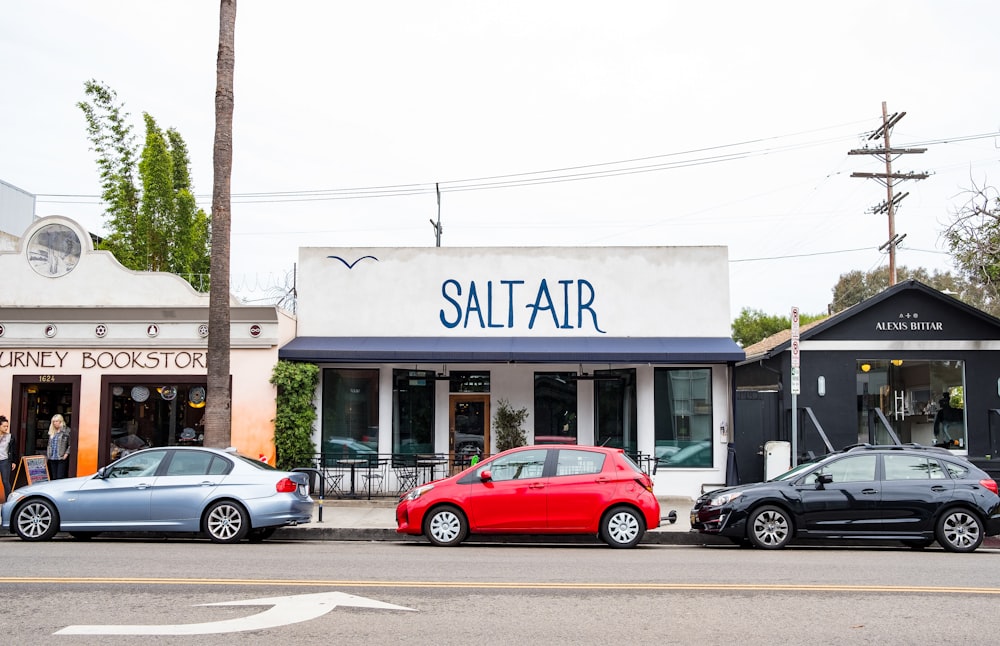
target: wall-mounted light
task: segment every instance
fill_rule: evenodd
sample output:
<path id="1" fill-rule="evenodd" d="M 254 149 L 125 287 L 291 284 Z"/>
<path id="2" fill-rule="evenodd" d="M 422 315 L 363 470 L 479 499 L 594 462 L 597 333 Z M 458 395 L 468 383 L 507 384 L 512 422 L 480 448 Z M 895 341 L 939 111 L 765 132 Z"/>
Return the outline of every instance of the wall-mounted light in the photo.
<path id="1" fill-rule="evenodd" d="M 904 360 L 898 359 L 894 359 L 890 361 L 892 365 L 898 367 L 902 365 L 903 361 Z"/>
<path id="2" fill-rule="evenodd" d="M 871 367 L 871 365 L 867 363 L 861 364 L 861 368 L 862 372 L 866 373 L 870 371 Z"/>
<path id="3" fill-rule="evenodd" d="M 826 387 L 825 376 L 819 376 L 817 379 L 817 392 L 820 397 L 824 397 L 826 394 Z"/>

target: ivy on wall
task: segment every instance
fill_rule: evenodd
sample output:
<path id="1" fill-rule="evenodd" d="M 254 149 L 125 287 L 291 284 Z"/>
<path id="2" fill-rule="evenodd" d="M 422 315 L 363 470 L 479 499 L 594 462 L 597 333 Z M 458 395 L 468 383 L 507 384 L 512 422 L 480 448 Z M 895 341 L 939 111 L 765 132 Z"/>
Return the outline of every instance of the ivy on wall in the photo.
<path id="1" fill-rule="evenodd" d="M 275 366 L 269 383 L 277 387 L 275 430 L 274 441 L 276 452 L 276 465 L 279 470 L 290 470 L 297 467 L 310 467 L 316 451 L 312 438 L 313 424 L 317 417 L 313 399 L 319 380 L 319 369 L 315 364 L 284 361 L 279 361 Z"/>

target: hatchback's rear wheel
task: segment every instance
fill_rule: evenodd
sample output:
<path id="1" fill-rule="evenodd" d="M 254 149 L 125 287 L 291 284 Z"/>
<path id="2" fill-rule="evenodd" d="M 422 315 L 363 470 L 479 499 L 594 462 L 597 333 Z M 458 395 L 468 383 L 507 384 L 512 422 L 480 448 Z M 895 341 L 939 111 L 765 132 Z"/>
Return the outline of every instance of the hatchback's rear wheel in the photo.
<path id="1" fill-rule="evenodd" d="M 49 540 L 58 532 L 59 526 L 58 512 L 52 503 L 42 498 L 29 501 L 20 507 L 15 513 L 11 523 L 19 537 L 26 541 L 42 541 Z"/>
<path id="2" fill-rule="evenodd" d="M 238 542 L 246 536 L 250 529 L 250 520 L 246 511 L 240 504 L 230 501 L 219 501 L 210 506 L 205 513 L 203 524 L 204 531 L 213 542 L 220 543 L 233 543 Z"/>
<path id="3" fill-rule="evenodd" d="M 466 537 L 468 533 L 468 526 L 467 521 L 461 511 L 455 507 L 449 505 L 436 508 L 429 513 L 424 522 L 424 533 L 432 544 L 439 546 L 454 546 L 460 544 Z"/>
<path id="4" fill-rule="evenodd" d="M 939 519 L 936 528 L 936 536 L 938 541 L 944 549 L 953 552 L 972 552 L 980 546 L 984 539 L 983 526 L 978 516 L 964 509 L 954 508 L 945 511 Z"/>
<path id="5" fill-rule="evenodd" d="M 613 508 L 606 513 L 602 521 L 599 535 L 602 541 L 614 548 L 629 548 L 638 544 L 645 532 L 645 526 L 643 518 L 633 508 L 622 506 Z"/>
<path id="6" fill-rule="evenodd" d="M 756 546 L 765 549 L 778 549 L 788 545 L 793 535 L 791 518 L 787 512 L 780 508 L 772 506 L 764 506 L 754 511 L 749 520 L 748 529 L 748 539 Z"/>

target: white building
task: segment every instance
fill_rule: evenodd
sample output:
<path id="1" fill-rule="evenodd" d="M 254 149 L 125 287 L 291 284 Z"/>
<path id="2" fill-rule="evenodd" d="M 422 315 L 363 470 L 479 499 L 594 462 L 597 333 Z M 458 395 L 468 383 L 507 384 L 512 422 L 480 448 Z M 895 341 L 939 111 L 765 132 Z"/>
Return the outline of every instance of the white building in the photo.
<path id="1" fill-rule="evenodd" d="M 696 497 L 704 484 L 724 483 L 733 406 L 732 367 L 745 356 L 730 334 L 727 250 L 723 247 L 650 247 L 582 248 L 523 247 L 517 248 L 301 248 L 297 337 L 279 350 L 282 359 L 315 363 L 322 369 L 317 396 L 319 419 L 314 438 L 324 453 L 337 455 L 372 449 L 383 455 L 439 454 L 443 463 L 436 476 L 466 464 L 471 454 L 488 455 L 497 449 L 490 423 L 501 399 L 528 412 L 525 428 L 529 443 L 571 443 L 619 446 L 649 468 L 659 458 L 656 494 Z"/>

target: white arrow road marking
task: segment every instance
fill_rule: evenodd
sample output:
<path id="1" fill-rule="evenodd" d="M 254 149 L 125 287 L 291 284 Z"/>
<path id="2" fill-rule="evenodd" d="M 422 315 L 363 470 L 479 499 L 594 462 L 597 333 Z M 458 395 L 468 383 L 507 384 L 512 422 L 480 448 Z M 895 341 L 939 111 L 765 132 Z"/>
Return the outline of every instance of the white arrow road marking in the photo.
<path id="1" fill-rule="evenodd" d="M 413 611 L 412 609 L 340 592 L 330 592 L 301 595 L 201 604 L 205 606 L 257 606 L 270 605 L 274 607 L 252 616 L 214 622 L 166 625 L 78 625 L 65 627 L 53 634 L 96 635 L 196 635 L 228 633 L 264 629 L 306 621 L 322 616 L 338 606 Z"/>

